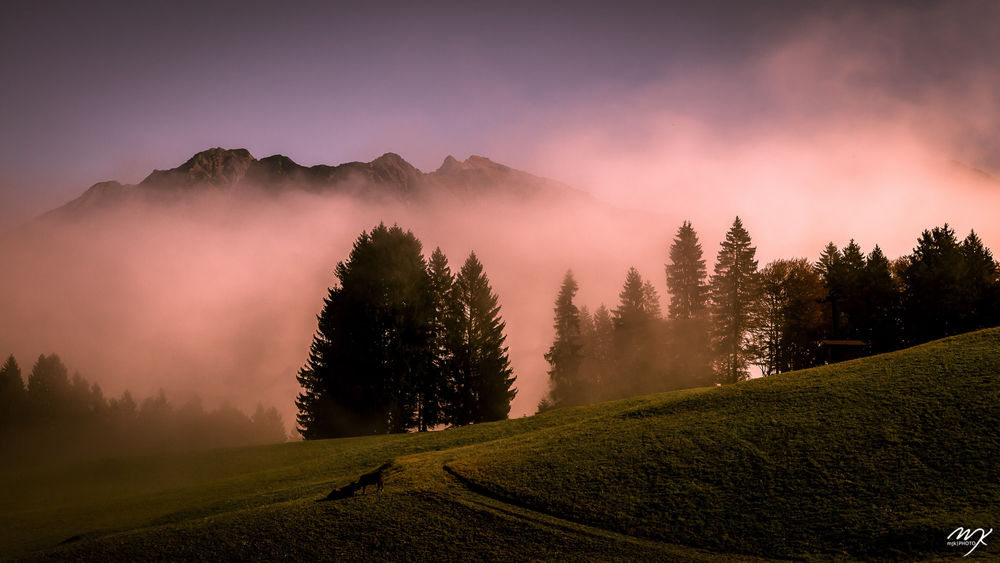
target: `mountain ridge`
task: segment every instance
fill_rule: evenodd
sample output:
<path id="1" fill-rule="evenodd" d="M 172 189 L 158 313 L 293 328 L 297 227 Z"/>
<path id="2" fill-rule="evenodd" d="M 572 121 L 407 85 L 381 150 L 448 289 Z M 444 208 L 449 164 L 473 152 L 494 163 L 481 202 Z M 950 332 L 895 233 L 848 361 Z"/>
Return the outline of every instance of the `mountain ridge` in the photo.
<path id="1" fill-rule="evenodd" d="M 177 167 L 163 170 L 155 169 L 137 184 L 125 184 L 112 180 L 95 183 L 77 198 L 41 216 L 74 215 L 140 198 L 171 199 L 194 193 L 252 191 L 275 194 L 299 191 L 315 193 L 347 194 L 363 198 L 388 198 L 412 201 L 443 194 L 463 199 L 474 198 L 491 192 L 520 197 L 529 197 L 545 194 L 582 194 L 567 185 L 496 163 L 483 156 L 473 155 L 461 162 L 449 154 L 435 171 L 424 173 L 396 153 L 387 152 L 369 162 L 352 161 L 336 165 L 319 164 L 307 167 L 280 153 L 257 159 L 245 148 L 228 149 L 214 147 L 196 153 Z"/>

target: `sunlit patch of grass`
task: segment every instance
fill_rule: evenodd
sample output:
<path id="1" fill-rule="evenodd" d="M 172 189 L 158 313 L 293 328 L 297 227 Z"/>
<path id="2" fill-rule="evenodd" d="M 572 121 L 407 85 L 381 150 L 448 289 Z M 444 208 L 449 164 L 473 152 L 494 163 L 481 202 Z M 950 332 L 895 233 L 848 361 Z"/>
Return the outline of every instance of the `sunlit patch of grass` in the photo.
<path id="1" fill-rule="evenodd" d="M 454 460 L 449 467 L 480 486 L 544 512 L 643 537 L 730 552 L 787 557 L 846 554 L 857 558 L 944 554 L 944 538 L 958 525 L 989 527 L 1000 519 L 1000 331 L 994 329 L 939 341 L 905 351 L 725 387 L 659 395 L 637 408 L 609 408 L 605 416 L 483 445 Z"/>

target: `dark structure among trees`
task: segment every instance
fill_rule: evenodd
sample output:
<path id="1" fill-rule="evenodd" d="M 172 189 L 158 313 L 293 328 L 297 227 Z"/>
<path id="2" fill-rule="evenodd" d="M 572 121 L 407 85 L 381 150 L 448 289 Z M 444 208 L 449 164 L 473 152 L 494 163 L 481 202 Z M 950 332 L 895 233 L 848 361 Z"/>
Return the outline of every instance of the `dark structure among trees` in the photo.
<path id="1" fill-rule="evenodd" d="M 441 424 L 466 424 L 506 418 L 515 393 L 498 301 L 476 255 L 471 254 L 457 275 L 453 276 L 443 253 L 436 248 L 428 265 L 421 253 L 422 245 L 411 232 L 381 225 L 359 236 L 347 260 L 336 265 L 337 284 L 326 297 L 308 359 L 297 378 L 303 390 L 297 398 L 299 431 L 305 439 L 313 439 L 422 430 Z"/>

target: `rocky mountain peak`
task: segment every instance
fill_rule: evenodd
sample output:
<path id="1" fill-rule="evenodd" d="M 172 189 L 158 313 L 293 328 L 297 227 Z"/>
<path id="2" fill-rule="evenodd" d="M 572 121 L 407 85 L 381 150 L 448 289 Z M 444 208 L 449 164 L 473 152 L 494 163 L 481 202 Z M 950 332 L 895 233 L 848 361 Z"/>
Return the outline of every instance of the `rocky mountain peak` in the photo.
<path id="1" fill-rule="evenodd" d="M 156 170 L 140 183 L 140 186 L 151 187 L 161 187 L 165 186 L 186 187 L 197 185 L 208 185 L 220 187 L 230 187 L 239 183 L 245 176 L 249 167 L 257 160 L 245 149 L 226 149 L 215 147 L 196 154 L 179 167 L 167 171 Z"/>

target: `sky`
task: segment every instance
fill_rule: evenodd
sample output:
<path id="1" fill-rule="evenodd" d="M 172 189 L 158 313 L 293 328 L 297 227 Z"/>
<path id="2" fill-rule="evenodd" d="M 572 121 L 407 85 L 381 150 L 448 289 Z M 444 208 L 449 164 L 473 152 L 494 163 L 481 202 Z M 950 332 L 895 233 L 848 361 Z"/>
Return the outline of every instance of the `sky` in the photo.
<path id="1" fill-rule="evenodd" d="M 866 253 L 878 243 L 890 258 L 910 252 L 921 230 L 949 222 L 962 237 L 973 227 L 991 248 L 1000 250 L 1000 140 L 999 3 L 990 1 L 824 2 L 781 1 L 623 2 L 26 2 L 0 2 L 0 232 L 13 229 L 104 180 L 138 183 L 153 169 L 173 168 L 207 147 L 246 148 L 257 158 L 281 153 L 304 165 L 367 161 L 394 151 L 425 172 L 437 168 L 446 156 L 477 155 L 579 188 L 621 214 L 594 207 L 555 217 L 543 207 L 504 214 L 488 208 L 457 218 L 450 208 L 426 215 L 355 207 L 346 202 L 291 204 L 248 225 L 204 211 L 183 220 L 129 217 L 88 231 L 92 247 L 82 252 L 77 232 L 42 250 L 22 248 L 3 258 L 18 273 L 1 279 L 0 315 L 19 328 L 0 330 L 0 355 L 12 348 L 21 360 L 54 351 L 114 394 L 127 386 L 143 395 L 169 384 L 214 396 L 204 379 L 217 366 L 230 378 L 253 371 L 241 407 L 264 396 L 276 397 L 289 424 L 294 372 L 302 361 L 331 270 L 359 231 L 380 220 L 406 219 L 429 249 L 441 244 L 455 265 L 472 249 L 482 258 L 507 311 L 512 357 L 520 378 L 513 416 L 530 413 L 546 387 L 542 354 L 550 337 L 550 305 L 566 268 L 577 270 L 582 305 L 613 304 L 628 265 L 635 265 L 664 292 L 662 274 L 667 245 L 682 220 L 693 220 L 710 264 L 727 227 L 738 214 L 754 237 L 761 265 L 780 257 L 816 258 L 824 243 L 857 240 Z M 131 376 L 152 361 L 164 369 L 141 385 Z M 168 368 L 175 363 L 188 373 L 183 385 Z"/>
<path id="2" fill-rule="evenodd" d="M 1000 142 L 996 138 L 996 55 L 1000 42 L 994 29 L 1000 10 L 994 2 L 734 2 L 365 2 L 11 2 L 0 5 L 0 228 L 10 227 L 70 199 L 101 179 L 135 183 L 155 168 L 170 168 L 208 146 L 245 147 L 258 157 L 281 152 L 304 164 L 368 161 L 385 152 L 397 152 L 423 170 L 435 169 L 446 155 L 481 154 L 514 167 L 555 178 L 620 201 L 643 201 L 653 187 L 627 177 L 618 182 L 595 177 L 587 163 L 689 134 L 706 137 L 705 143 L 752 143 L 777 131 L 809 140 L 835 123 L 851 128 L 850 120 L 892 117 L 894 125 L 919 138 L 922 147 L 993 173 L 1000 168 Z M 714 155 L 722 166 L 728 155 L 721 150 Z"/>

